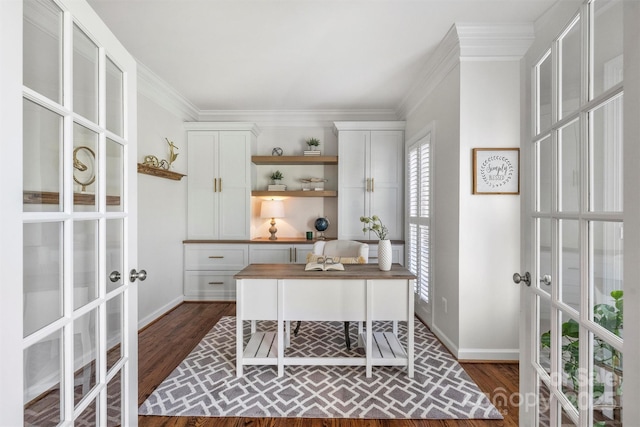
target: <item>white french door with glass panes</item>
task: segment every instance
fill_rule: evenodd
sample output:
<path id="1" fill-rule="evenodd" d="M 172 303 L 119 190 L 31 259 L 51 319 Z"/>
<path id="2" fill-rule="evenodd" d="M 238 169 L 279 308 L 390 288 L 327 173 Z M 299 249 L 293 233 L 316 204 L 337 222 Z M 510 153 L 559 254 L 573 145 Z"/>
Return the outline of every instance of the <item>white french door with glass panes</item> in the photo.
<path id="1" fill-rule="evenodd" d="M 565 20 L 561 31 L 531 65 L 531 95 L 532 123 L 529 141 L 523 142 L 523 157 L 529 173 L 524 173 L 525 191 L 531 197 L 523 198 L 523 238 L 524 270 L 532 274 L 513 278 L 522 284 L 521 300 L 523 311 L 521 354 L 521 392 L 524 397 L 520 415 L 521 426 L 617 426 L 622 424 L 623 402 L 623 258 L 623 145 L 622 127 L 623 87 L 622 68 L 623 2 L 619 0 L 596 0 L 586 2 Z"/>
<path id="2" fill-rule="evenodd" d="M 21 149 L 10 151 L 12 159 L 2 158 L 2 251 L 10 261 L 2 260 L 3 288 L 7 285 L 6 278 L 11 277 L 11 292 L 2 291 L 2 347 L 0 412 L 2 425 L 89 425 L 112 426 L 137 424 L 137 281 L 144 277 L 137 270 L 136 189 L 136 64 L 86 2 L 66 0 L 2 1 L 1 23 L 3 42 L 9 36 L 13 47 L 6 51 L 3 43 L 2 99 L 13 108 L 14 123 L 2 122 L 10 141 Z"/>
<path id="3" fill-rule="evenodd" d="M 431 293 L 432 274 L 431 265 L 431 176 L 431 149 L 433 130 L 431 125 L 421 131 L 412 140 L 408 141 L 406 174 L 407 202 L 406 231 L 407 265 L 409 270 L 418 277 L 415 282 L 415 312 L 422 319 L 431 326 Z"/>

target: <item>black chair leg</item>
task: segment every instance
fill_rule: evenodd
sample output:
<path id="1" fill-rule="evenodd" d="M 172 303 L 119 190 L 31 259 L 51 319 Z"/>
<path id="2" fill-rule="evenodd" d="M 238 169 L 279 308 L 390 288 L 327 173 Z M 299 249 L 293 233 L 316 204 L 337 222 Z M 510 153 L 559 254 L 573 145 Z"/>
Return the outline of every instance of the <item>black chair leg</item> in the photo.
<path id="1" fill-rule="evenodd" d="M 294 332 L 294 336 L 298 336 L 296 335 L 298 334 L 301 323 L 301 321 L 297 321 L 296 328 L 295 326 Z"/>
<path id="2" fill-rule="evenodd" d="M 344 325 L 345 341 L 347 349 L 350 350 L 351 348 L 350 338 L 349 329 L 349 322 L 345 320 Z"/>

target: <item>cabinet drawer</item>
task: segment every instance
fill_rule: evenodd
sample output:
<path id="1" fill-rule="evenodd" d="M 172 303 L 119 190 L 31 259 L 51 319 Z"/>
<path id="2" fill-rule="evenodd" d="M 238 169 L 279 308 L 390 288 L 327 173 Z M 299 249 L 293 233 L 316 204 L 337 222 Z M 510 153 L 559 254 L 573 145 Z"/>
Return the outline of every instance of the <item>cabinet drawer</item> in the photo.
<path id="1" fill-rule="evenodd" d="M 236 283 L 233 277 L 238 271 L 211 272 L 209 271 L 187 271 L 185 274 L 184 291 L 186 300 L 201 300 L 205 299 L 214 300 L 235 300 L 236 292 Z"/>
<path id="2" fill-rule="evenodd" d="M 248 265 L 248 245 L 239 244 L 199 245 L 190 244 L 185 246 L 185 270 L 234 270 L 239 271 Z"/>

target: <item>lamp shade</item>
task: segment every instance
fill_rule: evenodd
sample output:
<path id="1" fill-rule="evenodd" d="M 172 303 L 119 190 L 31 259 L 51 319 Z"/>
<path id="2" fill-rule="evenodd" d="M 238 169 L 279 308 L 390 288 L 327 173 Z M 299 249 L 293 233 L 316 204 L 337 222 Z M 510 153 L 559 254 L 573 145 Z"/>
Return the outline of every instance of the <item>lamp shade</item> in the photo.
<path id="1" fill-rule="evenodd" d="M 282 200 L 267 200 L 262 202 L 261 207 L 261 215 L 260 213 L 261 218 L 284 218 L 284 204 Z"/>

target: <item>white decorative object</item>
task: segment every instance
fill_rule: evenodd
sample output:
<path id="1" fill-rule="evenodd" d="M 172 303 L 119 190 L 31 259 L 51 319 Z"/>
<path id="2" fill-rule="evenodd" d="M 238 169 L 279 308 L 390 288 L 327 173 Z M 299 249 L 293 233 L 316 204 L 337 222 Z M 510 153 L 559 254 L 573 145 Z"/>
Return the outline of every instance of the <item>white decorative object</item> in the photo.
<path id="1" fill-rule="evenodd" d="M 383 240 L 380 240 L 378 244 L 378 266 L 381 271 L 388 271 L 391 269 L 392 261 L 392 254 L 391 241 L 387 239 Z"/>

